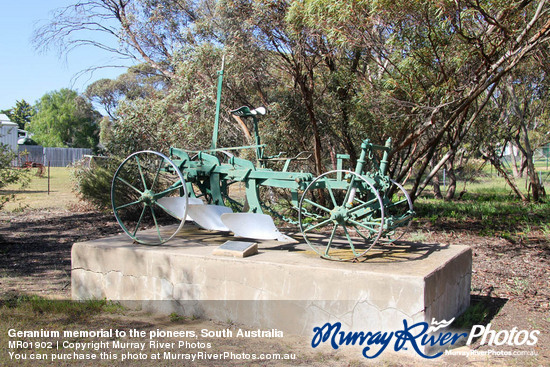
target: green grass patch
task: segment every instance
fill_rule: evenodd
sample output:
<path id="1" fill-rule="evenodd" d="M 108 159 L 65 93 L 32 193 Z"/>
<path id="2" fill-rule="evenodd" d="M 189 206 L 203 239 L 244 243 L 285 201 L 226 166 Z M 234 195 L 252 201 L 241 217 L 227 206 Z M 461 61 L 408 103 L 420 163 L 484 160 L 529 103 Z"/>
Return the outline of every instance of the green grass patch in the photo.
<path id="1" fill-rule="evenodd" d="M 435 226 L 454 226 L 458 229 L 469 229 L 477 231 L 479 235 L 488 236 L 496 236 L 512 240 L 526 237 L 534 231 L 538 231 L 546 236 L 550 236 L 550 226 L 547 221 L 550 216 L 550 200 L 546 199 L 538 203 L 524 203 L 513 195 L 501 178 L 487 178 L 482 181 L 469 184 L 460 200 L 447 201 L 426 196 L 417 199 L 415 203 L 415 211 L 420 222 L 428 222 Z"/>
<path id="2" fill-rule="evenodd" d="M 464 313 L 460 316 L 454 321 L 453 326 L 460 329 L 466 329 L 470 328 L 474 325 L 479 325 L 486 321 L 492 313 L 491 309 L 491 305 L 486 302 L 482 301 L 478 301 L 471 304 Z"/>
<path id="3" fill-rule="evenodd" d="M 7 330 L 12 328 L 22 330 L 37 329 L 63 330 L 67 328 L 79 328 L 77 327 L 89 328 L 106 315 L 124 315 L 126 311 L 120 304 L 105 300 L 96 300 L 76 301 L 68 300 L 50 299 L 32 295 L 16 294 L 12 294 L 1 297 L 0 302 L 0 332 L 4 337 L 0 337 L 0 345 L 6 335 Z"/>
<path id="4" fill-rule="evenodd" d="M 518 225 L 535 224 L 542 225 L 546 223 L 550 215 L 550 205 L 546 203 L 525 204 L 517 200 L 499 201 L 492 201 L 484 198 L 480 200 L 469 199 L 456 201 L 446 201 L 435 199 L 418 199 L 415 203 L 415 211 L 420 218 L 425 218 L 433 222 L 438 219 L 444 218 L 458 220 L 482 220 L 489 224 L 495 221 L 500 222 L 506 219 L 506 225 Z"/>

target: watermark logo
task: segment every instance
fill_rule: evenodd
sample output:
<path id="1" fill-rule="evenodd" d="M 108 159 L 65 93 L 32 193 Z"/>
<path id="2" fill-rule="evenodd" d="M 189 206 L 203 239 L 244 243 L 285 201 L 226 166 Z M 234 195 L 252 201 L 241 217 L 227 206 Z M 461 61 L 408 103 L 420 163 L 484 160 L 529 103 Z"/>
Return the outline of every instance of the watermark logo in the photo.
<path id="1" fill-rule="evenodd" d="M 528 345 L 536 345 L 538 338 L 539 330 L 528 331 L 524 330 L 519 330 L 515 327 L 511 330 L 502 330 L 497 332 L 491 329 L 491 323 L 486 326 L 480 325 L 474 325 L 469 333 L 446 332 L 442 330 L 453 324 L 454 318 L 448 321 L 444 320 L 438 322 L 433 318 L 431 324 L 421 322 L 410 325 L 407 320 L 403 319 L 403 329 L 394 331 L 363 331 L 355 332 L 342 330 L 341 322 L 327 323 L 320 327 L 314 327 L 311 345 L 314 349 L 322 343 L 329 343 L 333 349 L 338 349 L 343 346 L 354 345 L 363 347 L 362 354 L 365 358 L 372 359 L 377 357 L 391 346 L 394 351 L 406 350 L 410 347 L 419 355 L 428 359 L 438 358 L 445 353 L 441 351 L 431 355 L 423 353 L 428 348 L 446 346 L 450 347 L 467 338 L 466 345 L 470 345 L 475 338 L 481 338 L 481 345 L 509 345 L 513 346 Z"/>
<path id="2" fill-rule="evenodd" d="M 434 333 L 440 329 L 445 328 L 451 325 L 454 320 L 454 318 L 448 321 L 444 320 L 437 322 L 433 317 L 432 320 L 431 325 L 429 328 L 427 332 L 430 333 Z"/>
<path id="3" fill-rule="evenodd" d="M 530 331 L 524 330 L 518 330 L 517 326 L 510 330 L 502 330 L 498 331 L 491 330 L 491 323 L 486 326 L 478 325 L 473 326 L 472 328 L 466 344 L 470 345 L 474 338 L 481 338 L 480 345 L 499 346 L 505 345 L 514 346 L 520 346 L 525 345 L 534 346 L 538 341 L 539 330 L 534 330 Z"/>

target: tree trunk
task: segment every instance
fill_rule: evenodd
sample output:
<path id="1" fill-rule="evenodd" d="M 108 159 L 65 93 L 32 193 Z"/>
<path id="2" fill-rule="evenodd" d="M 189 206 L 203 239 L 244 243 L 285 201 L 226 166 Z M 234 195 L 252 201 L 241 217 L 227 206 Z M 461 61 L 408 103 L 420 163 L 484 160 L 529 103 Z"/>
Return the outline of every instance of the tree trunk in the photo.
<path id="1" fill-rule="evenodd" d="M 305 107 L 313 130 L 313 148 L 314 154 L 315 172 L 317 176 L 321 175 L 323 172 L 322 166 L 321 151 L 321 140 L 318 126 L 317 119 L 315 112 L 313 98 L 313 88 L 310 88 L 307 84 L 307 76 L 302 75 L 298 75 L 297 82 L 299 84 L 301 93 L 304 100 Z"/>
<path id="2" fill-rule="evenodd" d="M 441 192 L 440 185 L 439 177 L 436 174 L 432 179 L 432 185 L 434 193 L 434 197 L 437 199 L 442 199 L 443 197 Z"/>
<path id="3" fill-rule="evenodd" d="M 515 140 L 525 159 L 525 164 L 529 181 L 533 196 L 533 200 L 537 202 L 540 201 L 540 194 L 541 192 L 540 185 L 534 164 L 533 159 L 533 151 L 532 151 L 528 135 L 527 127 L 522 122 L 521 127 L 521 134 L 523 139 L 523 144 L 520 144 L 518 135 Z"/>
<path id="4" fill-rule="evenodd" d="M 453 200 L 455 196 L 456 189 L 457 183 L 454 167 L 454 158 L 453 156 L 450 160 L 449 158 L 450 167 L 447 173 L 448 182 L 449 182 L 447 191 L 445 196 L 445 200 L 448 201 Z"/>
<path id="5" fill-rule="evenodd" d="M 525 171 L 527 167 L 527 157 L 523 156 L 522 157 L 522 161 L 519 172 L 519 177 L 523 177 Z"/>
<path id="6" fill-rule="evenodd" d="M 331 143 L 329 151 L 332 167 L 333 171 L 337 169 L 337 155 L 334 147 Z"/>
<path id="7" fill-rule="evenodd" d="M 514 177 L 516 178 L 521 177 L 517 165 L 517 160 L 515 154 L 515 147 L 513 144 L 509 144 L 511 145 L 511 164 L 513 172 Z"/>
<path id="8" fill-rule="evenodd" d="M 500 160 L 493 154 L 480 151 L 480 152 L 485 159 L 489 160 L 492 165 L 497 171 L 505 180 L 514 192 L 518 198 L 525 202 L 529 201 L 527 197 L 521 192 L 517 186 L 510 177 L 506 171 L 502 167 Z"/>
<path id="9" fill-rule="evenodd" d="M 540 192 L 541 192 L 539 179 L 537 176 L 537 172 L 535 168 L 535 165 L 533 161 L 533 152 L 529 143 L 529 138 L 525 136 L 524 141 L 525 147 L 521 148 L 522 152 L 525 157 L 526 166 L 527 170 L 527 175 L 529 178 L 529 185 L 533 193 L 533 201 L 540 201 Z"/>
<path id="10" fill-rule="evenodd" d="M 521 152 L 525 160 L 525 166 L 529 180 L 533 196 L 533 200 L 537 202 L 540 200 L 541 186 L 539 181 L 537 175 L 533 160 L 533 156 L 534 154 L 530 144 L 528 124 L 529 108 L 529 104 L 525 101 L 522 106 L 519 102 L 511 83 L 507 85 L 508 91 L 512 97 L 513 107 L 519 119 L 519 125 L 518 132 L 514 138 L 514 141 Z"/>
<path id="11" fill-rule="evenodd" d="M 433 176 L 432 181 L 432 185 L 434 193 L 434 197 L 438 199 L 442 199 L 443 197 L 441 192 L 440 185 L 439 177 L 437 174 Z M 434 156 L 431 163 L 432 169 L 436 167 L 436 161 L 435 156 Z"/>

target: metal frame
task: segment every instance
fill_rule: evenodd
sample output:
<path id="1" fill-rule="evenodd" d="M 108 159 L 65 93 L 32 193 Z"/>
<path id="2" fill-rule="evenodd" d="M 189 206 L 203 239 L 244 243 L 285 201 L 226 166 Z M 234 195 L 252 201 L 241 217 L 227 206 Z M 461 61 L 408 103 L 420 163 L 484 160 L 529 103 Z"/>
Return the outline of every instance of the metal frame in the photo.
<path id="1" fill-rule="evenodd" d="M 143 205 L 142 216 L 147 207 L 154 213 L 153 207 L 158 206 L 168 213 L 182 220 L 177 230 L 181 229 L 187 209 L 175 210 L 159 205 L 159 199 L 181 187 L 181 197 L 192 198 L 200 197 L 206 204 L 232 207 L 252 213 L 263 214 L 265 209 L 260 196 L 260 188 L 267 187 L 290 190 L 290 202 L 299 220 L 274 212 L 268 213 L 285 221 L 299 226 L 305 240 L 321 257 L 333 260 L 354 260 L 365 255 L 380 239 L 388 239 L 398 228 L 407 227 L 414 214 L 412 203 L 405 189 L 387 176 L 388 158 L 391 147 L 391 139 L 387 140 L 384 146 L 376 145 L 365 139 L 361 145 L 361 153 L 354 171 L 342 170 L 343 160 L 350 159 L 348 155 L 337 155 L 337 170 L 328 172 L 316 178 L 310 173 L 288 171 L 291 162 L 305 157 L 283 158 L 279 155 L 268 157 L 264 155 L 264 146 L 261 142 L 258 129 L 258 117 L 265 109 L 250 110 L 247 106 L 231 112 L 240 117 L 252 117 L 254 126 L 255 145 L 226 148 L 217 148 L 223 65 L 218 74 L 218 87 L 216 113 L 211 148 L 203 151 L 190 151 L 174 147 L 170 148 L 170 158 L 156 152 L 165 162 L 160 169 L 175 174 L 177 179 L 171 187 L 160 193 L 149 193 L 148 189 L 138 190 L 129 183 L 123 183 L 129 188 L 140 192 L 140 199 L 127 205 Z M 123 225 L 117 213 L 120 207 L 115 204 L 116 191 L 114 187 L 124 181 L 117 177 L 121 169 L 129 160 L 136 159 L 141 152 L 133 154 L 122 163 L 113 180 L 112 198 L 115 215 L 126 233 L 137 242 L 145 243 Z M 243 149 L 254 149 L 256 153 L 256 163 L 232 155 L 222 162 L 216 153 Z M 239 204 L 230 194 L 230 187 L 238 182 L 244 184 L 246 201 L 245 205 Z M 283 171 L 277 171 L 267 168 L 268 161 L 285 161 Z M 161 236 L 158 224 L 155 220 L 159 239 L 162 244 L 175 235 L 166 238 Z M 314 232 L 319 232 L 316 236 L 327 240 L 321 246 L 316 243 Z M 366 172 L 365 167 L 370 160 L 372 168 Z M 401 194 L 400 198 L 394 198 L 394 190 Z M 177 203 L 187 207 L 187 199 Z M 378 162 L 377 151 L 382 153 L 382 158 Z M 397 214 L 389 213 L 403 207 Z M 143 186 L 147 185 L 141 174 Z M 356 232 L 358 236 L 352 236 L 351 232 Z"/>

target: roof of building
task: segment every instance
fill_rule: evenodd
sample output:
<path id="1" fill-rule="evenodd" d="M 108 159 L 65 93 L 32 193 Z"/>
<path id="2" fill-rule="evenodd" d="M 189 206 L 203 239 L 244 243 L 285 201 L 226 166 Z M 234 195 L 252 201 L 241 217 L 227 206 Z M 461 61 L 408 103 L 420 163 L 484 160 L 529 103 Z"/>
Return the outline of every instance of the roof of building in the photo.
<path id="1" fill-rule="evenodd" d="M 11 122 L 8 116 L 4 114 L 0 114 L 0 124 L 4 126 L 17 126 L 17 123 Z"/>

